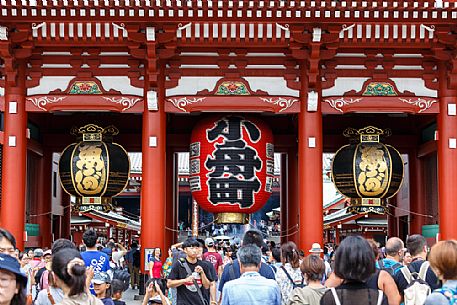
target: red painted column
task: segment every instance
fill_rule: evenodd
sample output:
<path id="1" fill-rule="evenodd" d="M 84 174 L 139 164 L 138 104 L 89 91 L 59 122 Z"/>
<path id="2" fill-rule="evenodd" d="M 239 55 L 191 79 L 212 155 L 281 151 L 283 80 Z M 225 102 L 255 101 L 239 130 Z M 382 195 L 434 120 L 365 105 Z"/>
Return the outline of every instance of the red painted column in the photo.
<path id="1" fill-rule="evenodd" d="M 162 249 L 162 253 L 165 253 L 165 218 L 166 196 L 166 114 L 164 111 L 164 98 L 163 75 L 160 75 L 159 88 L 157 91 L 158 111 L 151 111 L 148 109 L 147 96 L 148 87 L 145 88 L 145 106 L 143 116 L 142 157 L 142 178 L 141 201 L 141 233 L 140 242 L 142 250 L 141 257 L 141 269 L 144 274 L 144 249 L 148 248 L 159 247 Z"/>
<path id="2" fill-rule="evenodd" d="M 307 77 L 306 71 L 302 71 L 302 80 L 303 84 L 300 99 L 300 111 L 298 119 L 298 134 L 299 138 L 298 143 L 298 180 L 299 204 L 300 226 L 299 230 L 300 234 L 300 248 L 307 252 L 315 241 L 323 245 L 323 180 L 322 176 L 323 170 L 322 160 L 323 156 L 323 142 L 321 104 L 319 100 L 317 111 L 311 112 L 307 112 L 308 94 L 308 86 L 306 82 Z"/>
<path id="3" fill-rule="evenodd" d="M 174 173 L 176 169 L 174 159 L 174 152 L 170 150 L 166 154 L 166 177 L 167 181 L 166 186 L 166 215 L 165 246 L 167 250 L 174 242 L 174 236 L 176 227 L 175 216 L 175 196 L 176 178 Z"/>
<path id="4" fill-rule="evenodd" d="M 71 202 L 70 195 L 67 193 L 62 189 L 61 195 L 61 199 L 63 210 L 63 214 L 61 220 L 61 238 L 65 238 L 69 239 L 71 234 Z"/>
<path id="5" fill-rule="evenodd" d="M 292 241 L 299 245 L 299 226 L 300 222 L 298 190 L 298 163 L 297 148 L 292 148 L 288 150 L 287 161 L 287 169 L 288 175 L 287 184 L 287 202 L 288 206 L 287 211 L 287 228 L 281 230 L 288 230 L 283 232 L 283 234 L 286 235 L 286 240 Z"/>
<path id="6" fill-rule="evenodd" d="M 287 191 L 288 181 L 287 154 L 281 154 L 280 178 L 280 239 L 281 243 L 287 242 L 287 233 L 286 229 L 288 228 L 288 197 Z"/>
<path id="7" fill-rule="evenodd" d="M 38 186 L 38 205 L 37 212 L 38 216 L 31 221 L 38 223 L 40 228 L 41 246 L 43 248 L 51 248 L 52 240 L 52 199 L 51 201 L 52 193 L 52 152 L 45 150 L 39 162 L 39 167 L 37 180 Z"/>
<path id="8" fill-rule="evenodd" d="M 410 196 L 410 211 L 418 214 L 410 214 L 410 235 L 415 234 L 422 234 L 422 227 L 425 223 L 425 217 L 420 215 L 426 215 L 425 185 L 423 167 L 423 161 L 417 157 L 417 153 L 414 149 L 409 155 L 409 162 Z"/>
<path id="9" fill-rule="evenodd" d="M 457 196 L 457 188 L 455 185 L 455 179 L 457 175 L 457 150 L 455 147 L 455 142 L 457 138 L 457 116 L 453 115 L 448 115 L 448 105 L 456 106 L 457 100 L 457 91 L 449 89 L 448 83 L 449 77 L 447 74 L 447 68 L 441 64 L 439 82 L 440 112 L 438 116 L 438 194 L 440 239 L 457 239 L 457 228 L 455 215 L 457 215 L 457 206 L 455 203 Z"/>
<path id="10" fill-rule="evenodd" d="M 26 67 L 25 62 L 20 61 L 17 66 L 17 80 L 15 85 L 13 80 L 7 78 L 6 82 L 5 95 L 4 130 L 4 141 L 2 161 L 2 199 L 0 223 L 2 227 L 10 231 L 15 237 L 17 242 L 17 246 L 20 250 L 24 249 L 25 213 L 26 191 L 27 136 L 27 114 L 25 108 L 25 97 L 26 93 L 25 80 L 25 71 Z"/>

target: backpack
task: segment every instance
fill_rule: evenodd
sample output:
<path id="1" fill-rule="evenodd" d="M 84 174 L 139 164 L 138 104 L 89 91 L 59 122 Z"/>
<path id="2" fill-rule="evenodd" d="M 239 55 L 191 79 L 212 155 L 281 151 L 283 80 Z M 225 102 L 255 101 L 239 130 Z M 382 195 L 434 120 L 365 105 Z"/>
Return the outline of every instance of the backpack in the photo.
<path id="1" fill-rule="evenodd" d="M 400 271 L 403 275 L 408 284 L 407 288 L 404 291 L 404 305 L 423 305 L 427 297 L 431 292 L 431 288 L 425 280 L 426 278 L 426 274 L 429 268 L 429 262 L 425 261 L 420 268 L 419 273 L 415 272 L 411 273 L 410 269 L 407 267 L 401 268 Z"/>
<path id="2" fill-rule="evenodd" d="M 333 286 L 332 288 L 330 288 L 332 294 L 336 305 L 341 305 L 341 301 L 340 301 L 336 292 L 336 290 Z M 378 290 L 378 294 L 377 305 L 381 305 L 383 301 L 384 295 L 383 291 L 382 290 Z"/>
<path id="3" fill-rule="evenodd" d="M 131 277 L 128 271 L 124 269 L 120 268 L 115 268 L 113 271 L 113 275 L 112 279 L 116 279 L 121 281 L 122 283 L 123 281 L 123 291 L 125 291 L 129 288 L 130 278 Z"/>
<path id="4" fill-rule="evenodd" d="M 403 267 L 404 266 L 400 263 L 396 263 L 390 267 L 386 267 L 384 264 L 383 260 L 379 260 L 378 262 L 380 270 L 384 270 L 389 273 L 393 278 L 397 270 Z"/>
<path id="5" fill-rule="evenodd" d="M 133 256 L 133 261 L 132 263 L 134 267 L 138 267 L 139 268 L 141 266 L 140 261 L 140 252 L 137 248 L 133 253 L 132 258 Z"/>
<path id="6" fill-rule="evenodd" d="M 457 291 L 452 289 L 446 288 L 440 288 L 433 291 L 439 293 L 446 297 L 449 301 L 449 304 L 452 305 L 457 304 Z"/>

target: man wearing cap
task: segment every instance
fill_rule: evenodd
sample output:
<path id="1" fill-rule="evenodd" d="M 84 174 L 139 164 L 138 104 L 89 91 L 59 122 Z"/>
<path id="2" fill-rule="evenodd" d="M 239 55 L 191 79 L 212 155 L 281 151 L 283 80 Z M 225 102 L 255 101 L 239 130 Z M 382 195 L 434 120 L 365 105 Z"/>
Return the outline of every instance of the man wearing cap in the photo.
<path id="1" fill-rule="evenodd" d="M 206 246 L 208 250 L 207 252 L 203 254 L 203 260 L 210 262 L 214 267 L 219 277 L 222 273 L 222 267 L 223 263 L 221 255 L 218 253 L 214 247 L 214 240 L 211 238 L 206 238 L 205 242 L 205 246 Z"/>
<path id="2" fill-rule="evenodd" d="M 37 248 L 33 250 L 33 259 L 30 260 L 28 264 L 28 271 L 27 275 L 29 279 L 29 282 L 28 293 L 32 295 L 32 299 L 35 299 L 39 291 L 39 286 L 38 288 L 40 278 L 37 275 L 40 269 L 44 268 L 46 264 L 43 259 L 43 256 L 44 252 L 41 248 Z"/>
<path id="3" fill-rule="evenodd" d="M 315 255 L 320 257 L 321 255 L 324 251 L 321 247 L 319 243 L 313 243 L 311 248 L 309 251 L 310 255 Z M 325 272 L 322 280 L 323 284 L 327 278 L 330 276 L 331 272 L 332 272 L 330 264 L 326 261 L 324 261 L 325 267 Z"/>
<path id="4" fill-rule="evenodd" d="M 27 282 L 27 278 L 25 274 L 21 272 L 19 262 L 13 257 L 5 253 L 0 253 L 0 304 L 5 305 L 10 305 L 13 298 L 17 296 L 19 300 L 25 300 L 25 289 Z"/>

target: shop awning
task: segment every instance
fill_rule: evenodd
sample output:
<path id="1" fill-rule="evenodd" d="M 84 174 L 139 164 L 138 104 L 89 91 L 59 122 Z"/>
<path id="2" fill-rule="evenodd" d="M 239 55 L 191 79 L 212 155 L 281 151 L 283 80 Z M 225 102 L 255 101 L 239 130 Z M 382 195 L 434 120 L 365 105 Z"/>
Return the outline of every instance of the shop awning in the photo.
<path id="1" fill-rule="evenodd" d="M 141 228 L 141 224 L 138 222 L 130 219 L 126 217 L 111 211 L 107 213 L 102 212 L 98 211 L 90 211 L 83 213 L 83 215 L 99 221 L 106 222 L 115 227 L 139 232 Z"/>

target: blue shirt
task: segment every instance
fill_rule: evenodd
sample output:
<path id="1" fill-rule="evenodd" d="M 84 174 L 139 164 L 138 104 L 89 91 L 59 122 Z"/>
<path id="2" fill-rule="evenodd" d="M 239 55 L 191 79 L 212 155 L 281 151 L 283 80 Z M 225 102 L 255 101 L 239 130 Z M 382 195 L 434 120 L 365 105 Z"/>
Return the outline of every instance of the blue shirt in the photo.
<path id="1" fill-rule="evenodd" d="M 403 266 L 402 264 L 394 260 L 388 258 L 384 258 L 382 261 L 384 268 L 382 269 L 387 269 L 391 268 L 393 272 L 393 275 L 397 274 L 397 273 Z M 376 262 L 376 268 L 381 269 L 380 266 L 378 262 Z"/>
<path id="2" fill-rule="evenodd" d="M 108 271 L 110 268 L 109 263 L 109 259 L 108 255 L 102 252 L 98 251 L 86 251 L 81 253 L 81 255 L 84 261 L 86 266 L 88 267 L 92 266 L 94 270 L 94 274 L 98 273 L 103 271 L 104 272 Z"/>
<path id="3" fill-rule="evenodd" d="M 221 305 L 281 305 L 281 293 L 278 285 L 275 280 L 265 278 L 257 272 L 244 272 L 239 279 L 236 279 L 229 282 L 224 286 L 222 294 L 222 301 Z"/>
<path id="4" fill-rule="evenodd" d="M 240 278 L 240 267 L 239 263 L 237 259 L 235 259 L 232 264 L 227 264 L 224 268 L 219 284 L 218 290 L 222 292 L 225 284 L 225 283 L 235 279 L 231 276 L 230 268 L 231 270 L 233 267 L 233 272 L 236 279 Z M 275 274 L 272 268 L 268 265 L 264 263 L 261 263 L 260 269 L 259 271 L 260 275 L 264 277 L 265 278 L 275 280 Z"/>
<path id="5" fill-rule="evenodd" d="M 428 296 L 424 304 L 425 305 L 446 305 L 450 304 L 449 299 L 441 293 L 439 292 L 434 292 Z M 447 289 L 455 291 L 457 290 L 457 280 L 449 280 L 443 284 L 442 288 L 446 290 Z M 457 297 L 455 294 L 453 298 Z"/>
<path id="6" fill-rule="evenodd" d="M 98 251 L 86 251 L 81 253 L 81 257 L 82 257 L 85 263 L 86 267 L 90 267 L 92 266 L 94 270 L 94 274 L 101 272 L 105 272 L 109 270 L 110 270 L 109 259 L 108 255 L 102 252 Z M 91 282 L 90 286 L 90 290 L 93 295 L 95 295 L 95 291 L 93 289 L 93 285 Z"/>

